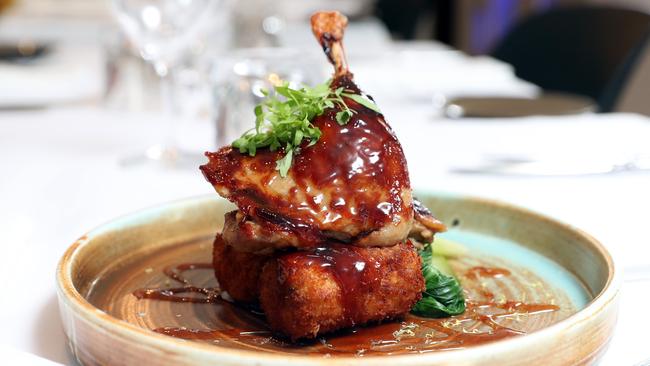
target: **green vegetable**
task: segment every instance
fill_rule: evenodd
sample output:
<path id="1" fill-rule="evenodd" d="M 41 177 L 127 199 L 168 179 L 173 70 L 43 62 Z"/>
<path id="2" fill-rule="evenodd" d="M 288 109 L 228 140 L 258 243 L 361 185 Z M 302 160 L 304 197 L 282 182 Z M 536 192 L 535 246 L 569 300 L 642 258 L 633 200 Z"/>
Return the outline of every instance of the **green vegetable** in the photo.
<path id="1" fill-rule="evenodd" d="M 351 99 L 367 108 L 372 110 L 378 113 L 382 113 L 381 112 L 375 103 L 368 99 L 358 94 L 342 93 L 342 95 Z"/>
<path id="2" fill-rule="evenodd" d="M 444 257 L 434 255 L 430 244 L 426 244 L 423 249 L 419 251 L 422 261 L 422 271 L 425 281 L 426 288 L 424 292 L 421 300 L 416 303 L 411 312 L 419 316 L 435 318 L 461 314 L 465 311 L 465 301 L 462 289 L 457 279 L 450 274 L 443 273 L 443 269 L 446 272 L 452 272 Z M 444 263 L 444 268 L 436 268 L 435 263 Z"/>
<path id="3" fill-rule="evenodd" d="M 440 237 L 436 237 L 434 242 L 432 246 L 433 254 L 439 256 L 455 258 L 464 256 L 468 250 L 465 246 L 457 242 L 447 239 Z"/>
<path id="4" fill-rule="evenodd" d="M 314 118 L 323 114 L 326 109 L 335 108 L 341 109 L 335 116 L 337 123 L 344 125 L 348 123 L 355 111 L 350 109 L 346 104 L 343 98 L 348 98 L 374 111 L 380 112 L 376 105 L 370 100 L 360 95 L 349 93 L 342 88 L 331 91 L 329 81 L 311 88 L 304 86 L 299 89 L 292 89 L 287 81 L 275 87 L 275 95 L 271 97 L 267 91 L 263 93 L 268 97 L 254 109 L 256 119 L 254 128 L 248 131 L 232 143 L 233 147 L 244 153 L 255 156 L 258 149 L 267 147 L 272 151 L 282 148 L 285 156 L 276 162 L 276 168 L 282 177 L 286 177 L 292 162 L 293 155 L 298 154 L 300 150 L 300 146 L 304 140 L 309 141 L 308 147 L 316 143 L 321 135 L 320 129 L 312 124 Z"/>
<path id="5" fill-rule="evenodd" d="M 453 277 L 454 275 L 453 269 L 451 267 L 448 263 L 445 257 L 434 254 L 434 255 L 431 256 L 431 265 L 442 273 L 442 274 Z"/>

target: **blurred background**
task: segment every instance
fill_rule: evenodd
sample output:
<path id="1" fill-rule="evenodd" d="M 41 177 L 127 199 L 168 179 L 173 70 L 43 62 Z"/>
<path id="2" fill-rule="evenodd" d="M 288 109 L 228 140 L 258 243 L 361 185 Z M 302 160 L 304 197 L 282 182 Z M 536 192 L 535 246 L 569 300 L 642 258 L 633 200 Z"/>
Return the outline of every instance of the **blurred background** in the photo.
<path id="1" fill-rule="evenodd" d="M 641 0 L 337 0 L 252 0 L 178 1 L 181 10 L 157 9 L 163 2 L 95 0 L 0 0 L 0 109 L 23 109 L 85 103 L 115 110 L 160 112 L 165 107 L 186 120 L 209 119 L 216 123 L 214 140 L 224 144 L 243 129 L 238 126 L 241 114 L 255 102 L 254 90 L 245 102 L 233 87 L 244 80 L 258 89 L 269 70 L 283 68 L 282 77 L 309 83 L 318 82 L 329 74 L 307 25 L 308 16 L 316 9 L 338 9 L 348 15 L 353 23 L 346 39 L 349 54 L 366 89 L 389 96 L 391 89 L 411 98 L 428 99 L 443 114 L 456 118 L 460 109 L 466 115 L 552 114 L 580 110 L 650 113 L 645 94 L 650 58 L 644 55 L 650 1 Z M 455 105 L 449 101 L 457 97 L 539 97 L 538 91 L 570 94 L 568 98 L 543 97 L 543 103 L 523 106 L 499 99 L 486 107 L 472 98 Z M 483 55 L 502 61 L 499 79 L 503 79 L 508 66 L 519 80 L 542 89 L 511 88 L 485 77 L 496 64 L 488 65 Z M 438 75 L 465 69 L 458 66 L 462 61 L 488 68 L 474 81 Z M 403 70 L 393 70 L 403 83 L 387 78 L 380 84 L 375 76 L 394 65 Z M 474 58 L 441 58 L 442 50 L 453 50 Z M 411 85 L 406 92 L 407 81 L 424 76 L 430 85 Z M 161 56 L 174 76 L 160 77 Z M 577 10 L 571 14 L 563 14 L 562 9 Z"/>
<path id="2" fill-rule="evenodd" d="M 0 296 L 0 322 L 7 331 L 0 333 L 0 354 L 6 346 L 14 350 L 15 362 L 3 355 L 4 364 L 36 364 L 34 356 L 73 365 L 60 324 L 52 275 L 62 252 L 81 234 L 107 220 L 141 208 L 184 197 L 215 193 L 196 168 L 206 160 L 202 154 L 227 144 L 254 125 L 253 107 L 263 98 L 261 91 L 285 79 L 293 85 L 323 83 L 333 71 L 310 31 L 308 17 L 317 9 L 341 10 L 350 20 L 344 43 L 357 85 L 372 95 L 403 144 L 413 187 L 420 191 L 440 191 L 505 200 L 552 216 L 594 234 L 613 251 L 626 274 L 619 330 L 602 365 L 645 364 L 650 357 L 642 333 L 650 323 L 638 316 L 650 299 L 650 248 L 646 229 L 650 162 L 650 0 L 0 0 L 0 260 L 0 289 L 13 296 Z"/>

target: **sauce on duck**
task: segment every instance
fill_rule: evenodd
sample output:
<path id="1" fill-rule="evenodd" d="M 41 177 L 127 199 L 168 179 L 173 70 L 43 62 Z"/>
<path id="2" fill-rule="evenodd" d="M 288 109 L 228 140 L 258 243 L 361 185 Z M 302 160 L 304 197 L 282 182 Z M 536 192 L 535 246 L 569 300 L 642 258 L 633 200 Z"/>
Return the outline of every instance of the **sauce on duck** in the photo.
<path id="1" fill-rule="evenodd" d="M 207 153 L 209 163 L 201 167 L 206 179 L 214 185 L 227 186 L 230 190 L 229 198 L 237 204 L 242 212 L 271 231 L 287 231 L 297 234 L 303 246 L 315 246 L 328 240 L 335 239 L 344 242 L 352 242 L 386 225 L 413 218 L 409 176 L 402 148 L 383 116 L 346 98 L 349 108 L 356 112 L 347 124 L 342 126 L 336 122 L 336 109 L 332 109 L 315 118 L 313 124 L 321 129 L 322 135 L 316 144 L 308 147 L 306 141 L 299 153 L 295 155 L 289 173 L 289 178 L 281 178 L 276 170 L 276 161 L 284 155 L 282 151 L 259 150 L 255 157 L 244 156 L 228 146 L 215 153 Z M 331 236 L 337 225 L 365 228 L 354 236 Z M 281 179 L 286 179 L 291 186 L 284 195 L 264 189 L 273 184 L 282 185 Z M 233 178 L 242 173 L 245 164 L 248 170 L 245 174 L 256 176 L 262 184 L 247 184 L 246 179 Z"/>

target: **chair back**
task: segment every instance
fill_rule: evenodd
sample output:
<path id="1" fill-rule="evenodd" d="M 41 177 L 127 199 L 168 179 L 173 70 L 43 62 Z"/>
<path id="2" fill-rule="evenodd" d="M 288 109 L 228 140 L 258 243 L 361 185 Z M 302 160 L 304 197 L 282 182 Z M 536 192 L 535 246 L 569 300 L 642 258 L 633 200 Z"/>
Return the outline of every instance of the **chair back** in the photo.
<path id="1" fill-rule="evenodd" d="M 624 67 L 632 68 L 639 57 L 633 57 L 650 27 L 650 14 L 628 9 L 594 6 L 573 6 L 558 8 L 527 18 L 515 26 L 497 46 L 491 55 L 513 65 L 518 77 L 536 84 L 545 90 L 578 94 L 590 97 L 597 101 L 602 112 L 612 108 L 611 100 L 617 98 L 624 85 L 617 85 L 615 81 L 621 82 L 627 79 Z M 608 100 L 604 100 L 606 92 Z"/>

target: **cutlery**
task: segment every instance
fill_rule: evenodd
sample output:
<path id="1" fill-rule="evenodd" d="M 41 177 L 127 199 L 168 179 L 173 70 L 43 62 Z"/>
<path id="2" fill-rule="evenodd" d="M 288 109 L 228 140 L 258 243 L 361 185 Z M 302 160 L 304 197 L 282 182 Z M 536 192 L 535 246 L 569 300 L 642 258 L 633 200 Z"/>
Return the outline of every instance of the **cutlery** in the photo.
<path id="1" fill-rule="evenodd" d="M 44 44 L 40 44 L 30 40 L 22 40 L 15 43 L 0 43 L 0 61 L 13 62 L 19 63 L 32 61 L 47 54 L 49 51 L 49 47 Z"/>

